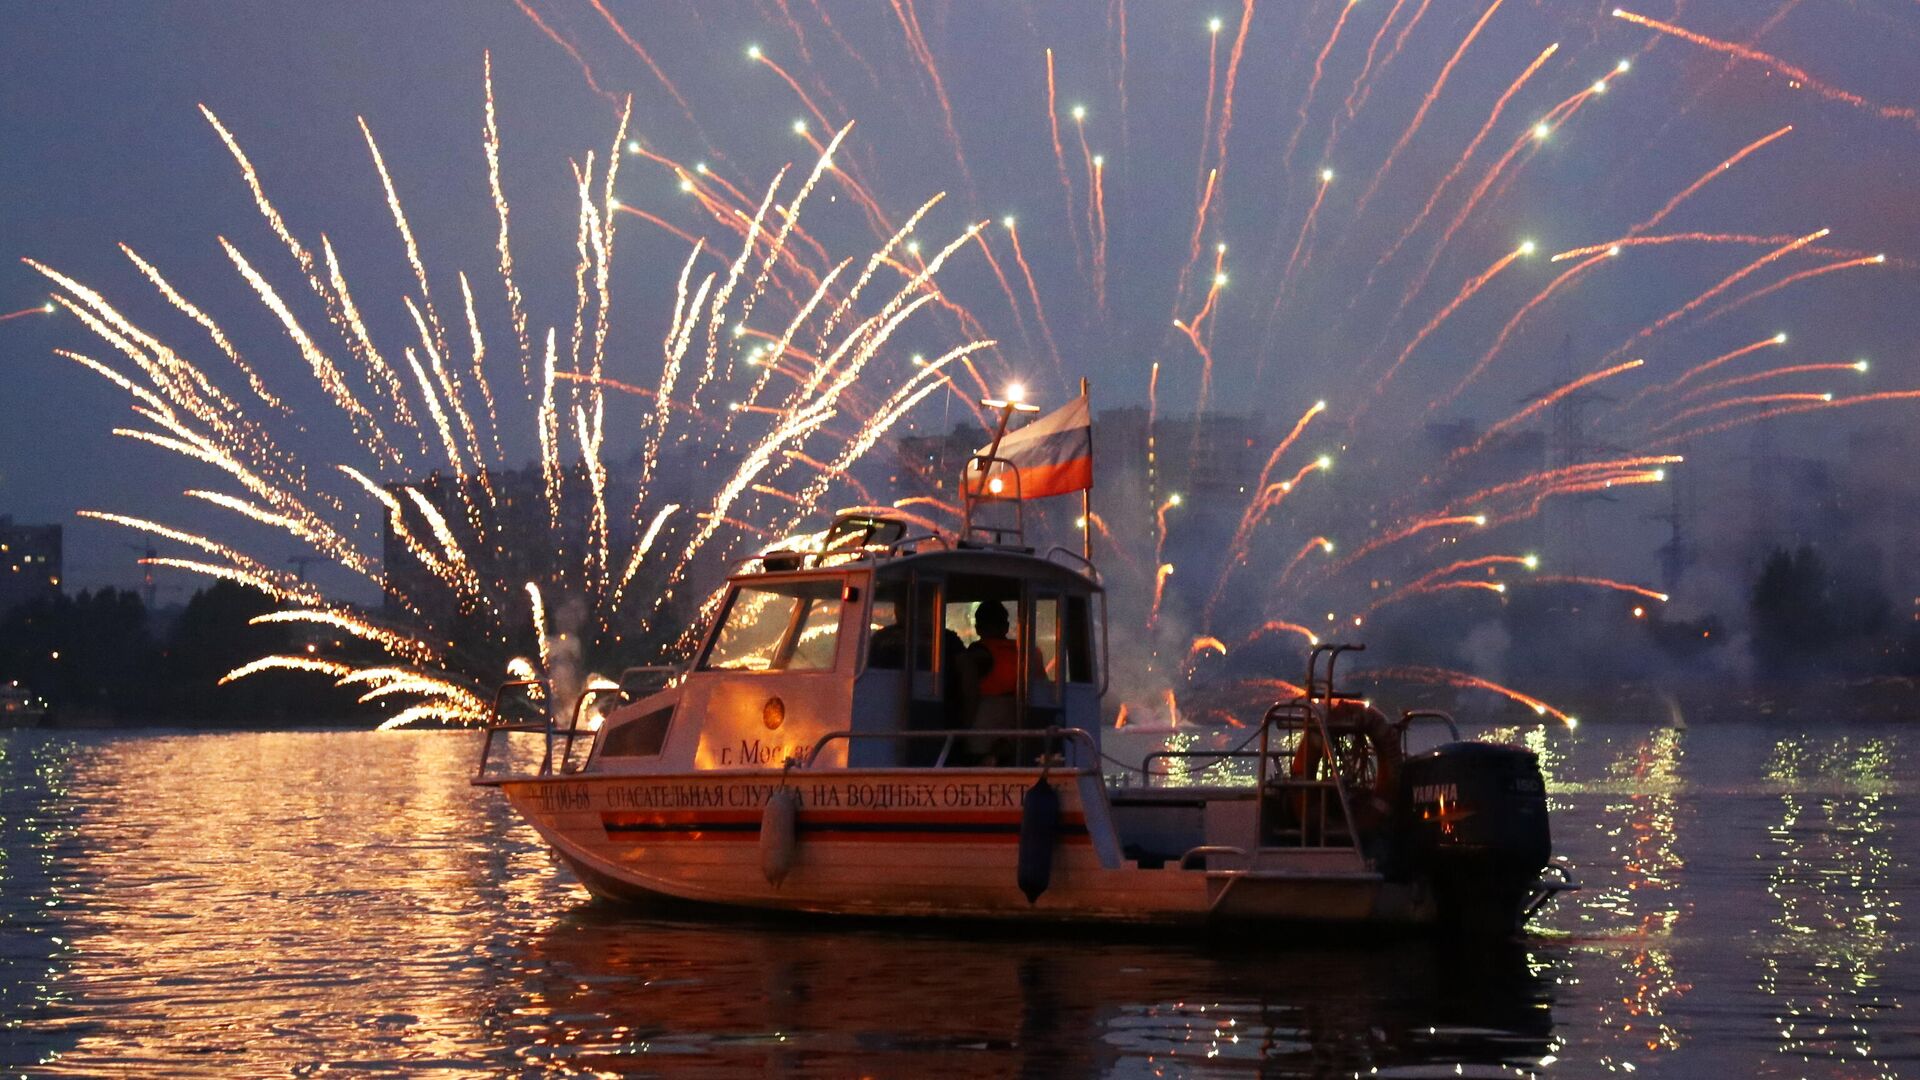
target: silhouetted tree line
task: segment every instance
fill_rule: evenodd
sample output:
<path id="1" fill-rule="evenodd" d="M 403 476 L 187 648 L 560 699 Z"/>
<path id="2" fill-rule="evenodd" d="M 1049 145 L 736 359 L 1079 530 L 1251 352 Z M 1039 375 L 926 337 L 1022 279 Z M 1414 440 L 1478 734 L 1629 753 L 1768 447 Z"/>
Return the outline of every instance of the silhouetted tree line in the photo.
<path id="1" fill-rule="evenodd" d="M 25 603 L 0 618 L 0 680 L 17 680 L 50 703 L 58 719 L 234 724 L 301 723 L 373 716 L 323 677 L 302 673 L 268 672 L 219 686 L 223 674 L 268 653 L 304 651 L 299 628 L 291 624 L 250 625 L 250 620 L 275 606 L 258 592 L 222 581 L 196 593 L 163 630 L 136 592 L 111 588 Z"/>
<path id="2" fill-rule="evenodd" d="M 1920 625 L 1885 592 L 1873 559 L 1826 556 L 1810 546 L 1773 550 L 1746 586 L 1746 611 L 1677 616 L 1656 600 L 1578 585 L 1517 587 L 1500 597 L 1497 609 L 1469 614 L 1457 599 L 1419 598 L 1390 605 L 1367 623 L 1363 636 L 1394 663 L 1458 667 L 1524 685 L 1557 690 L 1614 683 L 1667 682 L 1716 670 L 1728 676 L 1747 669 L 1762 686 L 1893 676 L 1920 678 Z M 1283 672 L 1290 658 L 1280 653 L 1273 663 Z"/>
<path id="3" fill-rule="evenodd" d="M 1895 621 L 1892 604 L 1875 586 L 1828 564 L 1812 546 L 1802 546 L 1796 550 L 1775 549 L 1766 560 L 1754 584 L 1749 603 L 1752 651 L 1768 675 L 1786 677 L 1822 671 L 1859 675 L 1876 674 L 1920 675 L 1920 625 Z"/>

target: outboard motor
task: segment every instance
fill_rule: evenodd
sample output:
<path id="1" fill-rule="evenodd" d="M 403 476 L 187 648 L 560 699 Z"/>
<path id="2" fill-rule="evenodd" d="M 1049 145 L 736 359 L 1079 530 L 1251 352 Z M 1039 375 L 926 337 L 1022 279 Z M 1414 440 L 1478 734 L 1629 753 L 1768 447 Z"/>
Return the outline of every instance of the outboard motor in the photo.
<path id="1" fill-rule="evenodd" d="M 1407 760 L 1402 771 L 1401 830 L 1410 871 L 1431 883 L 1441 920 L 1465 932 L 1506 935 L 1517 929 L 1523 907 L 1551 853 L 1544 784 L 1536 754 L 1521 747 L 1477 742 L 1454 742 Z"/>

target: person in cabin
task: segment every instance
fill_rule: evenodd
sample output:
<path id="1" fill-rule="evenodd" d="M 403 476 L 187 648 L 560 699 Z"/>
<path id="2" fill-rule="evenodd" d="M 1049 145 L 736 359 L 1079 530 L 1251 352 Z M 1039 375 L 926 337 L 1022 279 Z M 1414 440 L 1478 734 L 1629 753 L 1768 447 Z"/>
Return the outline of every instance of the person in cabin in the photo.
<path id="1" fill-rule="evenodd" d="M 1010 636 L 1011 619 L 1003 602 L 988 600 L 977 605 L 973 620 L 977 639 L 967 650 L 966 657 L 977 675 L 979 699 L 971 726 L 978 729 L 1011 730 L 1022 726 L 1017 710 L 1017 683 L 1019 672 L 1019 646 Z M 980 759 L 979 764 L 1011 764 L 1013 748 L 1009 739 L 989 740 L 970 740 L 970 748 Z M 1028 669 L 1033 677 L 1044 678 L 1045 663 L 1038 650 L 1029 647 Z"/>

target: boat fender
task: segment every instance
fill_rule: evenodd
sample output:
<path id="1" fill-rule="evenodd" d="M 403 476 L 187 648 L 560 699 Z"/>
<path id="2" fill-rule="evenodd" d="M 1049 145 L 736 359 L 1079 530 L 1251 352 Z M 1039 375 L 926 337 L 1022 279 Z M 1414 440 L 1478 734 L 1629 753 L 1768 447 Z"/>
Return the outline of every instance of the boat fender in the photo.
<path id="1" fill-rule="evenodd" d="M 797 821 L 800 799 L 798 789 L 783 786 L 770 794 L 764 807 L 759 837 L 761 866 L 766 881 L 778 887 L 793 867 L 797 851 Z"/>
<path id="2" fill-rule="evenodd" d="M 1049 886 L 1055 845 L 1060 817 L 1060 800 L 1057 792 L 1043 775 L 1023 796 L 1017 860 L 1017 884 L 1032 905 Z"/>

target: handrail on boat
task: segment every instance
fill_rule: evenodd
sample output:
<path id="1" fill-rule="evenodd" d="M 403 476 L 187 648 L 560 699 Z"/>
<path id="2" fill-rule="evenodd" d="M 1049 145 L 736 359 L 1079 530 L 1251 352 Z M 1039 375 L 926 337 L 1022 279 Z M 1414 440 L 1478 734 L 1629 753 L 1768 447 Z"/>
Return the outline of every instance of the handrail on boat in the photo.
<path id="1" fill-rule="evenodd" d="M 559 772 L 572 772 L 572 753 L 579 736 L 593 729 L 582 729 L 580 721 L 589 702 L 601 696 L 617 694 L 624 700 L 663 688 L 684 669 L 684 665 L 638 665 L 623 669 L 616 685 L 589 686 L 575 701 L 566 727 L 559 727 L 549 709 L 538 721 L 501 722 L 502 704 L 509 690 L 538 686 L 544 694 L 551 695 L 550 681 L 543 679 L 519 679 L 505 682 L 497 686 L 491 711 L 496 721 L 486 726 L 475 777 L 484 777 L 496 734 L 544 733 L 545 744 L 539 776 L 554 775 L 554 743 L 557 737 L 563 739 Z M 659 680 L 656 685 L 636 684 L 636 676 Z"/>
<path id="2" fill-rule="evenodd" d="M 795 759 L 803 767 L 811 768 L 827 745 L 838 740 L 870 739 L 896 741 L 939 738 L 943 740 L 941 751 L 933 766 L 943 768 L 956 740 L 1006 738 L 1021 740 L 1042 739 L 1048 740 L 1061 739 L 1084 746 L 1087 754 L 1078 761 L 1067 761 L 1066 766 L 1072 768 L 1087 768 L 1087 762 L 1098 760 L 1098 750 L 1091 734 L 1083 729 L 1071 727 L 1008 729 L 948 729 L 917 731 L 889 731 L 859 732 L 848 730 L 828 732 L 820 737 L 803 758 Z"/>
<path id="3" fill-rule="evenodd" d="M 1416 720 L 1438 720 L 1445 725 L 1452 740 L 1458 742 L 1460 737 L 1458 726 L 1451 714 L 1441 710 L 1424 709 L 1405 711 L 1399 724 L 1403 729 Z"/>
<path id="4" fill-rule="evenodd" d="M 1231 845 L 1211 844 L 1202 844 L 1188 850 L 1180 858 L 1177 864 L 1180 869 L 1191 869 L 1190 863 L 1194 858 L 1216 855 L 1231 855 L 1245 860 L 1249 853 L 1243 848 Z"/>
<path id="5" fill-rule="evenodd" d="M 1345 823 L 1347 836 L 1357 838 L 1359 834 L 1354 820 L 1350 797 L 1335 754 L 1333 734 L 1329 724 L 1330 705 L 1339 698 L 1334 687 L 1334 667 L 1341 653 L 1351 651 L 1365 651 L 1365 645 L 1321 642 L 1309 650 L 1304 691 L 1300 697 L 1272 705 L 1263 716 L 1260 726 L 1255 818 L 1263 829 L 1268 817 L 1269 788 L 1321 786 L 1320 805 L 1324 839 L 1325 787 L 1330 785 Z M 1306 781 L 1289 776 L 1283 780 L 1270 777 L 1270 733 L 1290 712 L 1297 720 L 1305 738 L 1310 727 L 1318 731 L 1321 759 L 1328 773 L 1329 781 Z M 1324 695 L 1315 694 L 1318 663 L 1321 653 L 1327 653 Z M 1304 845 L 1308 831 L 1303 827 L 1301 837 Z"/>
<path id="6" fill-rule="evenodd" d="M 504 733 L 544 731 L 548 733 L 550 754 L 551 720 L 549 716 L 537 723 L 522 723 L 512 724 L 499 722 L 502 702 L 508 690 L 533 686 L 540 687 L 545 693 L 548 685 L 545 679 L 519 679 L 504 682 L 496 688 L 491 713 L 495 721 L 486 727 L 475 773 L 476 778 L 484 777 L 496 734 Z"/>

